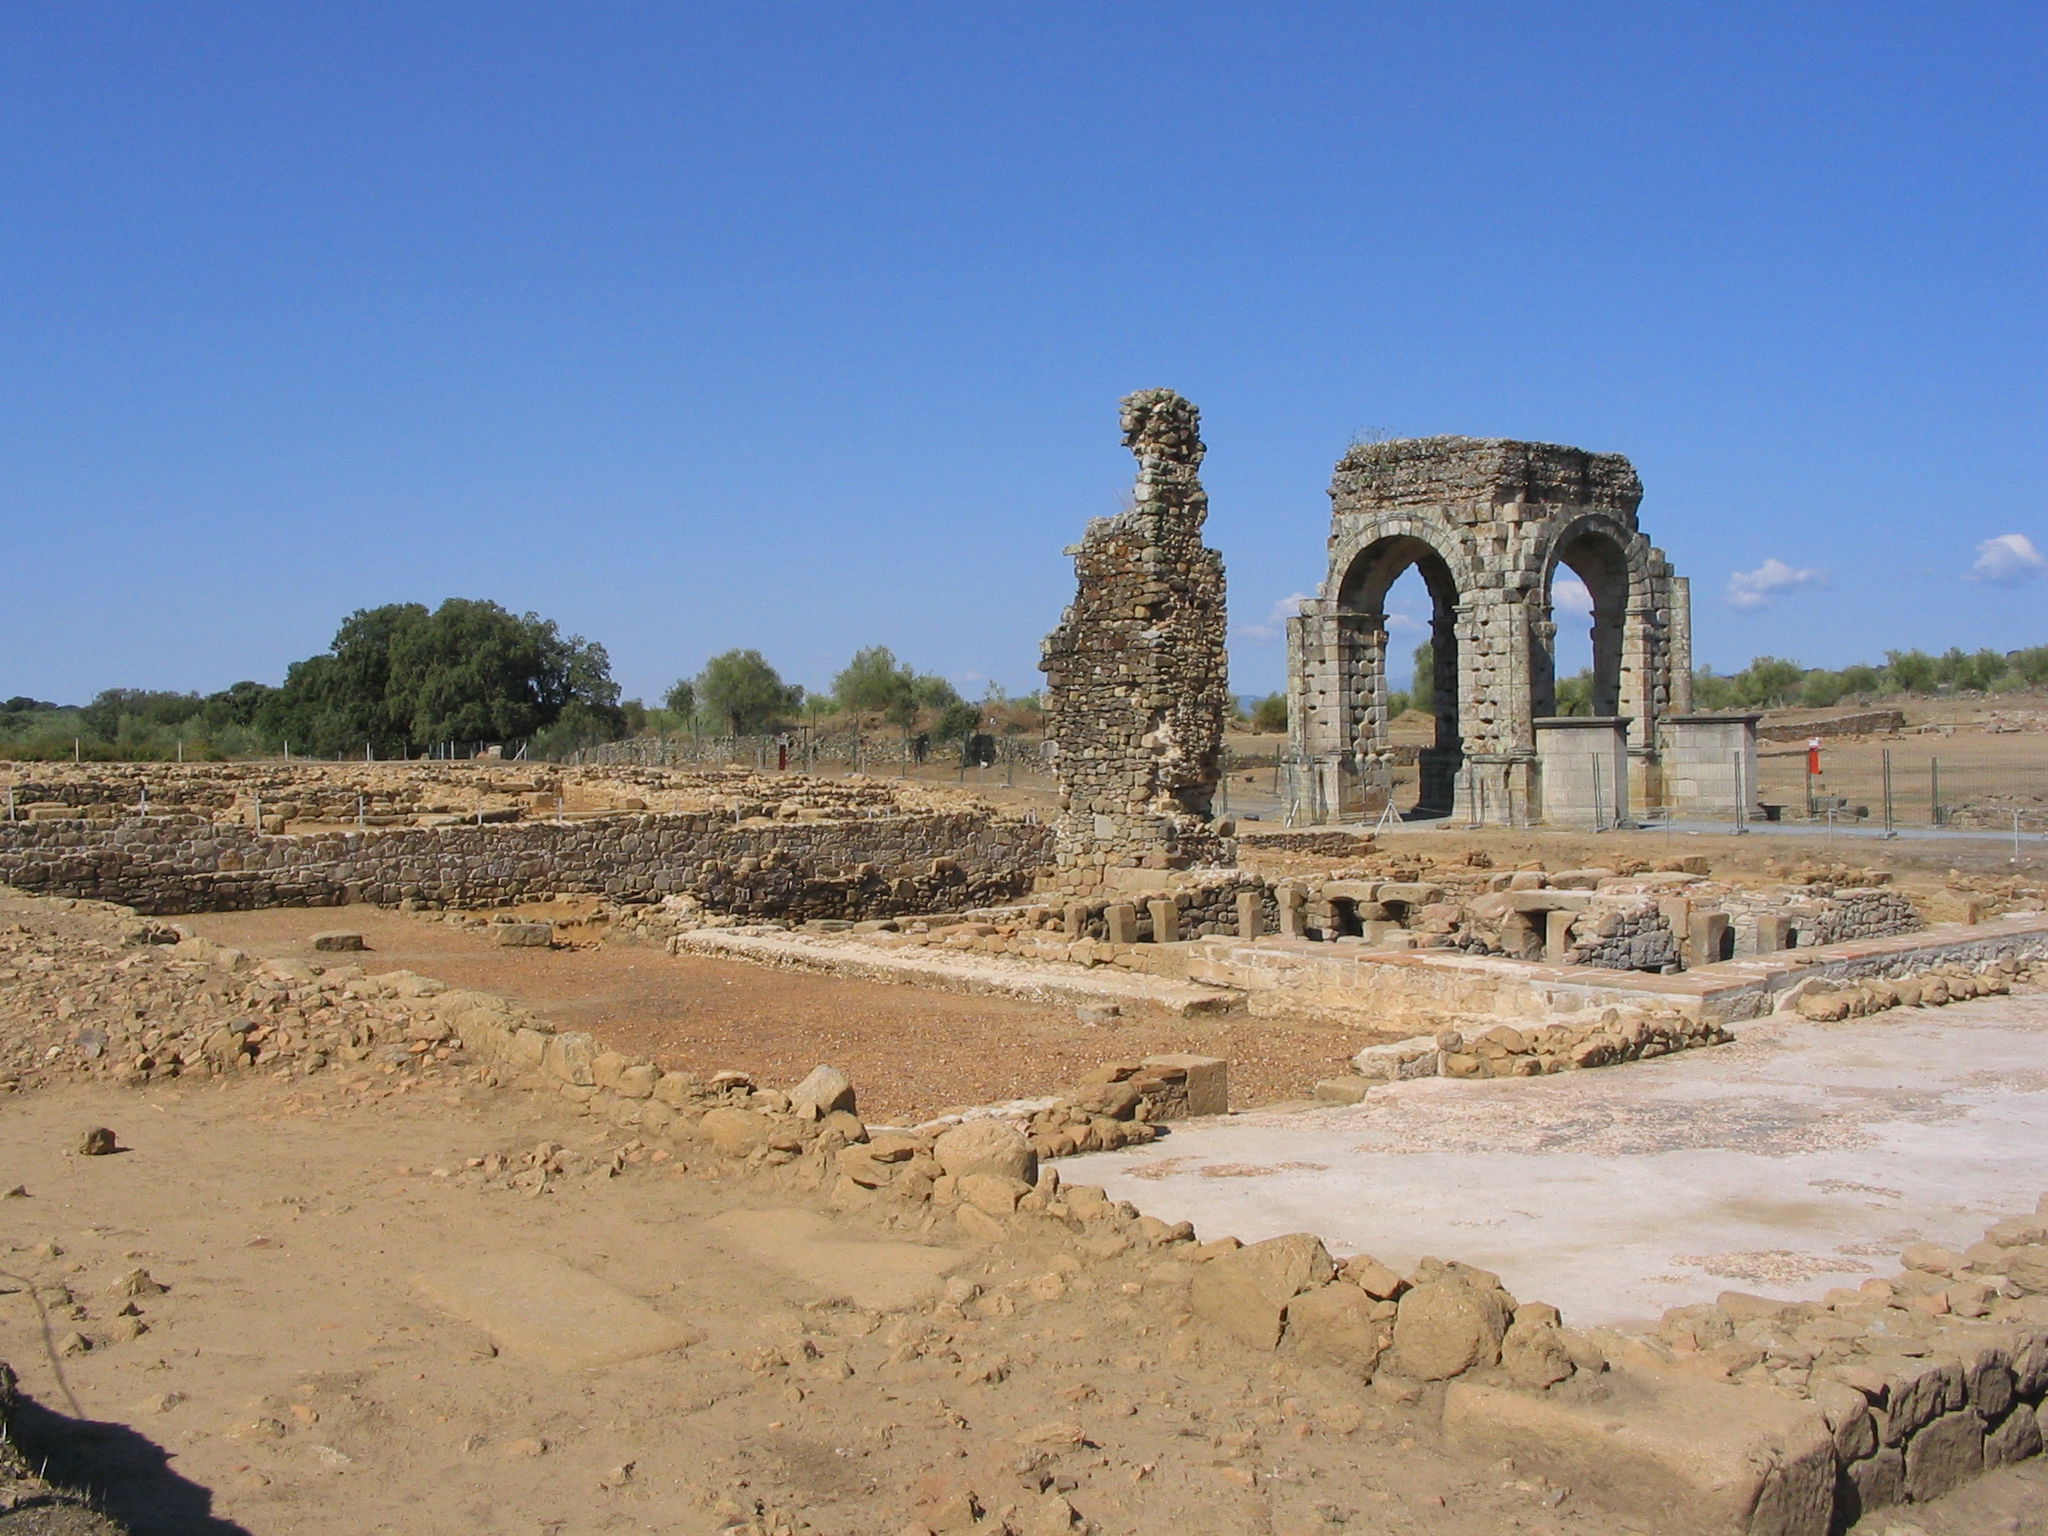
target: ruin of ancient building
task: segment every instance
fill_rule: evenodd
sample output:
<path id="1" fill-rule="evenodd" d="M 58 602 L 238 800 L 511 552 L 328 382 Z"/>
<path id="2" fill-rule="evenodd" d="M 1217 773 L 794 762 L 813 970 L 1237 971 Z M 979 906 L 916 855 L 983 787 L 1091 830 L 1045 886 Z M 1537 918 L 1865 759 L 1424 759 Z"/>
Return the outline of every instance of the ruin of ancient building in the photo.
<path id="1" fill-rule="evenodd" d="M 1062 876 L 1085 887 L 1115 869 L 1164 868 L 1214 854 L 1210 810 L 1219 775 L 1226 689 L 1224 572 L 1220 556 L 1201 541 L 1208 502 L 1197 474 L 1204 453 L 1196 406 L 1170 390 L 1136 392 L 1122 401 L 1123 440 L 1140 462 L 1132 507 L 1119 516 L 1093 521 L 1073 553 L 1079 590 L 1043 649 L 1048 734 L 1057 741 L 1060 803 L 1056 854 Z"/>
<path id="2" fill-rule="evenodd" d="M 1290 750 L 1304 770 L 1309 817 L 1355 813 L 1391 784 L 1387 594 L 1405 570 L 1417 568 L 1432 600 L 1435 738 L 1421 753 L 1418 811 L 1480 824 L 1614 825 L 1648 805 L 1724 817 L 1755 788 L 1753 721 L 1692 715 L 1689 588 L 1637 524 L 1642 483 L 1627 458 L 1550 444 L 1445 436 L 1356 445 L 1339 461 L 1332 483 L 1333 520 L 1327 579 L 1289 625 Z M 1591 598 L 1593 698 L 1589 715 L 1560 716 L 1556 708 L 1554 587 L 1561 571 L 1579 577 Z"/>

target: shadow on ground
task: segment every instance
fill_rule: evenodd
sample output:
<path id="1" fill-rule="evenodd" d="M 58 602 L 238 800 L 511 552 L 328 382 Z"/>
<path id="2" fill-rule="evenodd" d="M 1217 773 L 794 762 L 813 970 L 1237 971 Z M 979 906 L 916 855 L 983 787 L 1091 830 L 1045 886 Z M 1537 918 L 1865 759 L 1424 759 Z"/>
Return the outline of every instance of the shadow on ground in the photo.
<path id="1" fill-rule="evenodd" d="M 24 1394 L 15 1401 L 9 1433 L 31 1466 L 52 1484 L 77 1492 L 135 1536 L 251 1536 L 243 1526 L 212 1515 L 212 1491 L 175 1473 L 163 1448 L 126 1425 L 72 1418 L 46 1408 Z M 96 1523 L 64 1525 L 56 1511 L 43 1511 L 47 1519 L 58 1518 L 61 1522 L 10 1526 L 0 1517 L 0 1536 L 16 1530 L 54 1533 L 105 1529 Z"/>

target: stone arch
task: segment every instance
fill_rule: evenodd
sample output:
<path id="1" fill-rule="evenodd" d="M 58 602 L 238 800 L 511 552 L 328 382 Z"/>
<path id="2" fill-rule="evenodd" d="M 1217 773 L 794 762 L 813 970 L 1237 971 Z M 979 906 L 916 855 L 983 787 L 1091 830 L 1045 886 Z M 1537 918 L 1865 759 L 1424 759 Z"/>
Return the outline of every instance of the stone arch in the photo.
<path id="1" fill-rule="evenodd" d="M 1654 686 L 1658 657 L 1655 643 L 1656 553 L 1640 530 L 1610 513 L 1597 511 L 1575 516 L 1555 527 L 1540 549 L 1540 579 L 1531 598 L 1537 607 L 1531 625 L 1530 683 L 1534 715 L 1539 718 L 1556 714 L 1555 638 L 1558 628 L 1553 597 L 1558 571 L 1561 566 L 1583 581 L 1592 599 L 1591 627 L 1593 690 L 1590 715 L 1628 717 L 1631 743 L 1648 744 L 1658 712 Z"/>
<path id="2" fill-rule="evenodd" d="M 1558 617 L 1555 590 L 1561 568 L 1579 579 L 1589 594 L 1593 608 L 1587 619 L 1592 633 L 1592 702 L 1586 713 L 1597 716 L 1621 715 L 1623 634 L 1629 609 L 1637 604 L 1644 575 L 1632 558 L 1626 533 L 1602 515 L 1577 518 L 1548 543 L 1532 600 L 1537 610 L 1532 621 L 1530 674 L 1533 712 L 1539 718 L 1558 714 L 1555 638 L 1565 622 Z"/>
<path id="3" fill-rule="evenodd" d="M 1431 708 L 1436 723 L 1432 744 L 1420 754 L 1420 785 L 1415 811 L 1424 814 L 1446 814 L 1451 810 L 1463 752 L 1459 613 L 1469 581 L 1461 583 L 1462 553 L 1454 542 L 1408 518 L 1389 520 L 1347 551 L 1339 549 L 1331 567 L 1332 597 L 1345 653 L 1340 660 L 1341 702 L 1348 746 L 1361 771 L 1383 762 L 1390 750 L 1390 639 L 1385 600 L 1394 583 L 1411 568 L 1419 573 L 1431 600 L 1430 641 L 1432 647 Z"/>
<path id="4" fill-rule="evenodd" d="M 1360 770 L 1385 743 L 1385 591 L 1402 569 L 1421 565 L 1436 610 L 1439 658 L 1456 683 L 1440 689 L 1439 745 L 1431 754 L 1456 787 L 1425 791 L 1428 805 L 1465 814 L 1475 823 L 1553 814 L 1572 795 L 1570 759 L 1605 752 L 1604 780 L 1609 814 L 1620 814 L 1618 787 L 1625 776 L 1634 795 L 1654 788 L 1665 717 L 1690 707 L 1683 669 L 1689 665 L 1689 592 L 1637 526 L 1642 484 L 1626 458 L 1553 444 L 1439 436 L 1354 446 L 1339 460 L 1330 485 L 1332 520 L 1327 579 L 1289 624 L 1290 760 L 1311 770 L 1313 793 L 1289 812 L 1321 815 L 1363 809 Z M 1609 723 L 1556 723 L 1554 586 L 1560 564 L 1582 577 L 1594 597 L 1598 696 L 1593 706 Z M 1538 770 L 1552 756 L 1561 771 Z"/>

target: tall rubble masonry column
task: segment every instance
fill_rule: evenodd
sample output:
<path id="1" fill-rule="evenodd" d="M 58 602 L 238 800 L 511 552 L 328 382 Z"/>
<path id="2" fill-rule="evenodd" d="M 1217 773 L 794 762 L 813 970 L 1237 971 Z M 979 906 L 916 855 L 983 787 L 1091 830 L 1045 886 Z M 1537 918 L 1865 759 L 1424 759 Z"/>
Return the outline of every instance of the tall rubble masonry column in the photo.
<path id="1" fill-rule="evenodd" d="M 1090 524 L 1074 554 L 1079 591 L 1042 651 L 1048 730 L 1056 742 L 1060 811 L 1056 842 L 1058 867 L 1065 882 L 1082 888 L 1114 882 L 1117 869 L 1163 869 L 1222 859 L 1227 851 L 1211 829 L 1211 806 L 1219 775 L 1227 678 L 1225 647 L 1225 581 L 1221 556 L 1201 542 L 1208 503 L 1196 472 L 1204 455 L 1196 406 L 1170 390 L 1146 390 L 1122 400 L 1122 431 L 1140 466 L 1131 510 Z"/>

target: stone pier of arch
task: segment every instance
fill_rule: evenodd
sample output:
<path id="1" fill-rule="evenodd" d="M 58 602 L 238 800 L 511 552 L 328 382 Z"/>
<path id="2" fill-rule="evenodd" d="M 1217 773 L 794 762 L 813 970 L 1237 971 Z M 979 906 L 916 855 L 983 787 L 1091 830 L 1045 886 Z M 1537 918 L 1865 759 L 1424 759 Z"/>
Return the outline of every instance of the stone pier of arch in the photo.
<path id="1" fill-rule="evenodd" d="M 1696 815 L 1729 815 L 1755 789 L 1753 721 L 1693 715 L 1689 586 L 1637 525 L 1642 482 L 1626 457 L 1549 444 L 1449 436 L 1357 445 L 1335 467 L 1328 577 L 1288 626 L 1290 750 L 1311 775 L 1306 813 L 1337 817 L 1359 813 L 1391 775 L 1387 592 L 1405 570 L 1417 568 L 1431 596 L 1436 737 L 1420 754 L 1420 811 L 1474 824 L 1611 825 L 1654 806 Z M 1590 718 L 1557 716 L 1552 588 L 1562 566 L 1591 594 L 1594 692 Z"/>

